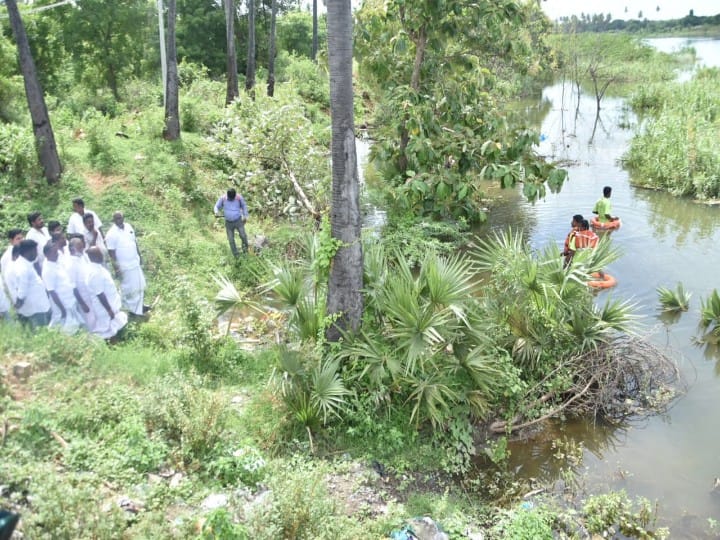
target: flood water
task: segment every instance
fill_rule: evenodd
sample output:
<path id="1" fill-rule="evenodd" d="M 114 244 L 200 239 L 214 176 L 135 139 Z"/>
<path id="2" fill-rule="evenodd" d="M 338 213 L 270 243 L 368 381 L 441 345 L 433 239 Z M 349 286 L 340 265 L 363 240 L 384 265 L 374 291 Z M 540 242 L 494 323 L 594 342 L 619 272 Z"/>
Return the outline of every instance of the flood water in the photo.
<path id="1" fill-rule="evenodd" d="M 582 95 L 576 116 L 577 96 L 572 94 L 571 86 L 559 83 L 545 89 L 540 103 L 529 107 L 527 113 L 543 115 L 540 129 L 545 138 L 538 151 L 550 159 L 568 161 L 569 179 L 559 194 L 551 194 L 535 204 L 528 204 L 516 190 L 502 191 L 502 202 L 491 213 L 485 232 L 510 226 L 524 228 L 533 247 L 540 247 L 550 242 L 561 243 L 568 232 L 572 214 L 589 215 L 605 184 L 611 186 L 614 213 L 622 218 L 623 226 L 611 239 L 625 254 L 607 270 L 618 279 L 618 286 L 597 296 L 602 304 L 608 297 L 632 300 L 641 319 L 641 329 L 657 345 L 670 351 L 687 383 L 688 390 L 666 414 L 647 418 L 617 429 L 581 420 L 555 426 L 536 439 L 511 445 L 513 464 L 520 467 L 520 475 L 553 481 L 559 474 L 560 464 L 553 458 L 552 439 L 566 438 L 582 444 L 585 449 L 579 478 L 589 493 L 601 493 L 611 489 L 624 489 L 631 495 L 640 495 L 658 501 L 662 523 L 671 527 L 673 538 L 701 538 L 709 517 L 720 521 L 720 495 L 711 492 L 716 477 L 720 477 L 720 355 L 717 350 L 693 345 L 693 339 L 700 335 L 699 320 L 700 298 L 706 298 L 714 288 L 719 288 L 720 207 L 702 205 L 661 193 L 633 187 L 620 161 L 637 126 L 637 121 L 623 100 L 606 96 L 594 134 L 595 104 L 593 96 Z M 663 323 L 659 316 L 658 285 L 674 288 L 679 281 L 692 295 L 690 310 L 673 323 Z M 705 65 L 720 65 L 720 40 L 661 40 L 650 40 L 662 50 L 673 50 L 690 41 Z"/>

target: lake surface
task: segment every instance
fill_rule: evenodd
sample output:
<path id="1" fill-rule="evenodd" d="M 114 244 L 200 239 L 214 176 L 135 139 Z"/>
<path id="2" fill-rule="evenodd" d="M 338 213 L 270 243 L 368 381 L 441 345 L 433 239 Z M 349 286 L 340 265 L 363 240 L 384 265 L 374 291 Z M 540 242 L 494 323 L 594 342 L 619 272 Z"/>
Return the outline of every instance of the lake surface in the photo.
<path id="1" fill-rule="evenodd" d="M 711 492 L 716 477 L 720 477 L 720 355 L 716 349 L 693 345 L 699 325 L 700 298 L 706 298 L 714 288 L 720 288 L 720 207 L 712 207 L 631 186 L 627 172 L 622 169 L 621 159 L 638 124 L 623 99 L 604 98 L 599 121 L 595 127 L 595 102 L 592 96 L 582 95 L 576 116 L 577 98 L 570 85 L 557 84 L 544 90 L 540 103 L 528 108 L 528 114 L 544 114 L 540 129 L 545 138 L 538 151 L 550 159 L 568 161 L 569 179 L 559 194 L 548 194 L 544 200 L 529 205 L 515 189 L 501 192 L 502 202 L 492 211 L 484 232 L 511 227 L 523 227 L 532 246 L 538 248 L 550 242 L 563 243 L 573 214 L 580 213 L 588 217 L 605 184 L 613 187 L 612 201 L 614 213 L 622 217 L 623 225 L 611 238 L 625 255 L 607 270 L 618 279 L 618 286 L 597 296 L 600 303 L 611 297 L 634 301 L 641 319 L 641 331 L 674 357 L 689 387 L 687 394 L 677 400 L 667 414 L 645 419 L 618 429 L 579 421 L 556 426 L 536 439 L 511 445 L 512 459 L 522 475 L 553 481 L 560 473 L 550 445 L 555 438 L 566 438 L 582 444 L 585 449 L 580 478 L 589 493 L 600 493 L 612 489 L 624 489 L 631 495 L 640 495 L 659 502 L 661 521 L 672 528 L 672 538 L 700 538 L 709 518 L 720 520 L 720 496 Z M 674 288 L 679 281 L 692 293 L 690 309 L 673 324 L 664 324 L 659 316 L 658 286 Z M 705 65 L 720 66 L 720 40 L 666 38 L 649 41 L 660 49 L 672 51 L 690 42 Z"/>

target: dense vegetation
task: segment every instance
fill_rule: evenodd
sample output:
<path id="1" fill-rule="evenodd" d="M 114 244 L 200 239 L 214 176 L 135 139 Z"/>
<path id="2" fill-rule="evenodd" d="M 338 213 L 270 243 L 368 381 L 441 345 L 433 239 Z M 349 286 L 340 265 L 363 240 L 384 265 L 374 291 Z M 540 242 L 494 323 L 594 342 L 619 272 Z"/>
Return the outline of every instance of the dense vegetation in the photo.
<path id="1" fill-rule="evenodd" d="M 49 187 L 41 177 L 10 38 L 0 35 L 0 225 L 21 227 L 31 209 L 66 222 L 72 197 L 81 196 L 103 219 L 119 208 L 137 229 L 155 309 L 149 321 L 132 323 L 119 345 L 47 331 L 30 338 L 11 325 L 0 327 L 0 504 L 23 513 L 23 532 L 37 538 L 381 538 L 414 515 L 432 515 L 455 537 L 485 527 L 487 537 L 542 538 L 578 525 L 598 535 L 617 525 L 624 534 L 641 534 L 654 523 L 650 504 L 618 494 L 590 498 L 576 510 L 557 508 L 551 500 L 539 508 L 496 510 L 495 501 L 510 503 L 528 487 L 517 483 L 508 467 L 507 438 L 486 438 L 481 429 L 500 424 L 503 432 L 561 411 L 574 390 L 578 363 L 604 348 L 633 322 L 629 306 L 614 301 L 599 307 L 585 285 L 586 277 L 619 255 L 608 243 L 564 269 L 557 248 L 534 254 L 519 234 L 511 232 L 478 242 L 465 254 L 456 254 L 469 221 L 483 219 L 488 182 L 510 187 L 520 182 L 529 200 L 562 186 L 565 174 L 533 154 L 537 137 L 506 105 L 566 61 L 545 42 L 549 24 L 533 2 L 449 2 L 444 12 L 430 4 L 365 2 L 356 26 L 359 67 L 356 116 L 377 137 L 367 178 L 392 215 L 382 236 L 365 238 L 365 307 L 362 333 L 332 344 L 325 341 L 327 277 L 339 243 L 330 236 L 326 215 L 330 202 L 328 79 L 323 56 L 317 65 L 308 58 L 312 19 L 281 1 L 275 97 L 244 94 L 225 108 L 222 10 L 214 2 L 178 1 L 178 46 L 181 56 L 180 141 L 163 141 L 162 91 L 157 76 L 152 2 L 107 3 L 84 0 L 83 9 L 60 8 L 25 17 L 65 167 L 61 183 Z M 250 204 L 249 234 L 266 236 L 270 244 L 237 261 L 229 256 L 221 227 L 210 214 L 213 200 L 232 182 Z M 567 448 L 569 475 L 579 459 L 577 449 Z M 16 364 L 30 362 L 33 374 L 12 374 Z M 472 32 L 460 31 L 469 17 L 479 24 Z M 299 198 L 293 179 L 312 203 L 310 209 Z"/>
<path id="2" fill-rule="evenodd" d="M 720 70 L 714 68 L 701 70 L 690 81 L 645 87 L 635 93 L 631 100 L 632 107 L 644 117 L 642 131 L 633 140 L 626 157 L 628 166 L 632 172 L 632 181 L 640 186 L 665 190 L 676 195 L 687 196 L 702 200 L 716 199 L 720 197 L 720 158 L 717 151 L 717 142 L 720 135 L 720 92 L 717 87 L 720 80 Z"/>
<path id="3" fill-rule="evenodd" d="M 643 16 L 643 12 L 631 13 L 626 5 L 624 13 L 624 19 L 615 17 L 611 13 L 581 14 L 581 16 L 562 17 L 555 22 L 555 28 L 559 33 L 606 32 L 619 32 L 653 34 L 673 33 L 674 35 L 699 34 L 715 33 L 720 25 L 720 13 L 713 16 L 696 16 L 693 9 L 689 9 L 688 15 L 679 19 L 649 20 Z M 657 13 L 661 14 L 661 7 L 657 6 Z"/>

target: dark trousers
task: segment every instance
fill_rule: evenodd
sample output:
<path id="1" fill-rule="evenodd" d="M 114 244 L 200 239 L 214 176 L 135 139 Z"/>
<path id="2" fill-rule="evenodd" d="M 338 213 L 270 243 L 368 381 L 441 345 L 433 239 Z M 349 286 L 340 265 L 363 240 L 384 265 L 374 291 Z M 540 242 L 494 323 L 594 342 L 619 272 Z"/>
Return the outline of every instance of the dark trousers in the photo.
<path id="1" fill-rule="evenodd" d="M 33 331 L 40 327 L 45 327 L 49 325 L 51 318 L 51 311 L 43 313 L 36 313 L 29 316 L 25 316 L 18 314 L 18 318 L 23 326 Z"/>
<path id="2" fill-rule="evenodd" d="M 244 227 L 243 219 L 238 219 L 234 221 L 226 220 L 225 224 L 228 241 L 232 252 L 235 257 L 239 256 L 235 241 L 235 231 L 237 230 L 242 242 L 243 253 L 248 253 L 248 242 Z"/>

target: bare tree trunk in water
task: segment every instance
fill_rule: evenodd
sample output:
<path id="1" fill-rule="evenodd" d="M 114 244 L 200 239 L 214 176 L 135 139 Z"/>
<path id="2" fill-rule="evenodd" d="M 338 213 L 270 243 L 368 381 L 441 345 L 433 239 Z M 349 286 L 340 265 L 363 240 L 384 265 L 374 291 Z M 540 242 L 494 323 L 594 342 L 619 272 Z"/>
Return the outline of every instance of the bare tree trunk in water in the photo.
<path id="1" fill-rule="evenodd" d="M 269 40 L 268 63 L 267 95 L 272 98 L 274 94 L 275 78 L 275 67 L 276 45 L 276 26 L 277 4 L 277 0 L 272 0 L 271 9 L 271 14 L 270 33 Z"/>
<path id="2" fill-rule="evenodd" d="M 341 330 L 354 332 L 359 329 L 363 310 L 363 259 L 361 241 L 361 218 L 359 200 L 359 186 L 353 117 L 352 42 L 352 23 L 351 0 L 331 0 L 327 6 L 328 42 L 332 136 L 332 200 L 330 221 L 332 237 L 341 240 L 343 244 L 334 256 L 330 272 L 327 299 L 327 313 L 336 318 L 332 326 L 327 329 L 326 338 L 330 341 L 337 341 L 341 336 Z"/>
<path id="3" fill-rule="evenodd" d="M 234 26 L 235 16 L 235 9 L 234 0 L 225 0 L 226 33 L 227 53 L 227 80 L 226 105 L 230 105 L 239 94 L 238 84 L 237 61 L 235 42 Z"/>
<path id="4" fill-rule="evenodd" d="M 45 179 L 51 184 L 57 183 L 62 173 L 62 166 L 60 162 L 56 144 L 41 86 L 38 79 L 35 65 L 32 57 L 26 32 L 15 0 L 6 0 L 6 4 L 13 34 L 17 45 L 20 68 L 23 75 L 26 97 L 31 118 L 39 162 L 43 168 Z"/>
<path id="5" fill-rule="evenodd" d="M 163 133 L 163 137 L 167 140 L 178 140 L 180 136 L 179 109 L 179 85 L 177 63 L 176 34 L 176 0 L 168 0 L 167 29 L 167 80 L 165 112 L 165 127 Z"/>
<path id="6" fill-rule="evenodd" d="M 313 23 L 312 30 L 312 47 L 311 58 L 313 62 L 317 62 L 318 42 L 318 11 L 317 0 L 313 0 L 312 10 L 312 19 Z"/>
<path id="7" fill-rule="evenodd" d="M 256 53 L 255 48 L 255 7 L 254 0 L 247 0 L 248 14 L 248 40 L 247 63 L 245 90 L 254 98 L 255 74 L 256 69 L 255 62 L 255 57 Z"/>

